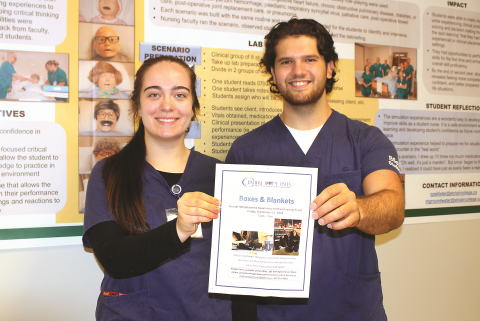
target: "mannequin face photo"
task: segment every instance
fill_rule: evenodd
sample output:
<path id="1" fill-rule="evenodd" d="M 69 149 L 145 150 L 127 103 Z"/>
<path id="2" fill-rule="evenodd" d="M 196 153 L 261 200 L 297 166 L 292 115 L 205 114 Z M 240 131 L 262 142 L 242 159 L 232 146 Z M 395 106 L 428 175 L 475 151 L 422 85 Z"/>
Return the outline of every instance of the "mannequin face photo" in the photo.
<path id="1" fill-rule="evenodd" d="M 118 120 L 114 110 L 108 109 L 103 109 L 99 110 L 96 116 L 97 125 L 96 129 L 103 132 L 116 132 L 117 130 L 116 125 Z"/>
<path id="2" fill-rule="evenodd" d="M 120 43 L 118 39 L 118 33 L 113 29 L 104 25 L 103 27 L 99 28 L 95 34 L 95 38 L 93 42 L 93 47 L 97 54 L 105 58 L 111 58 L 117 55 L 118 51 L 120 47 Z"/>
<path id="3" fill-rule="evenodd" d="M 115 74 L 106 72 L 107 73 L 102 73 L 98 78 L 97 85 L 100 89 L 104 90 L 108 90 L 114 88 L 116 85 L 116 79 Z"/>
<path id="4" fill-rule="evenodd" d="M 113 18 L 111 19 L 107 19 L 105 20 L 110 20 L 114 19 L 117 15 L 119 11 L 120 7 L 119 6 L 118 0 L 99 0 L 99 10 L 102 15 L 103 18 L 107 17 L 108 18 Z"/>
<path id="5" fill-rule="evenodd" d="M 112 149 L 102 149 L 95 157 L 96 162 L 97 162 L 105 158 L 113 155 L 116 154 L 116 151 Z"/>

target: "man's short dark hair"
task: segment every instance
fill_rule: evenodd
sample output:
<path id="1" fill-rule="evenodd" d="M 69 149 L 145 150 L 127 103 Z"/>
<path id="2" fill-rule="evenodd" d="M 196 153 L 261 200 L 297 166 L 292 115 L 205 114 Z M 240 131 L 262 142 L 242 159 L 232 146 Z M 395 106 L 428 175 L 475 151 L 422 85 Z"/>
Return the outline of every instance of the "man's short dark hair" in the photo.
<path id="1" fill-rule="evenodd" d="M 301 19 L 293 18 L 287 22 L 280 22 L 275 25 L 265 37 L 265 52 L 263 57 L 260 62 L 260 65 L 265 69 L 264 72 L 271 74 L 271 68 L 274 68 L 276 56 L 275 48 L 279 41 L 290 36 L 309 36 L 315 38 L 317 41 L 317 47 L 319 54 L 323 56 L 326 64 L 331 61 L 333 61 L 335 65 L 338 60 L 338 56 L 334 47 L 334 42 L 328 30 L 323 25 L 312 19 Z M 336 81 L 334 78 L 337 73 L 333 69 L 332 78 L 326 80 L 326 94 L 331 92 Z M 275 94 L 279 94 L 279 91 L 276 85 L 273 81 L 273 76 L 269 78 L 270 87 L 270 91 Z"/>
<path id="2" fill-rule="evenodd" d="M 97 119 L 97 116 L 100 111 L 104 109 L 108 109 L 113 110 L 117 117 L 117 121 L 119 119 L 120 115 L 120 109 L 118 105 L 114 102 L 111 100 L 103 100 L 98 103 L 97 104 L 94 109 L 94 118 Z"/>

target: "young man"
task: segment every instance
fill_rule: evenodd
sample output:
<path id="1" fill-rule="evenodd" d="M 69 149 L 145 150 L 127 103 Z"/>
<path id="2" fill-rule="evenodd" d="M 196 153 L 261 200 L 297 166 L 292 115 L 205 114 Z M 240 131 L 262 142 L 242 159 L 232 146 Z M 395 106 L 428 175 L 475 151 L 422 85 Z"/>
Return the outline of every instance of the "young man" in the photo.
<path id="1" fill-rule="evenodd" d="M 386 58 L 383 65 L 382 64 L 383 75 L 384 77 L 388 75 L 388 70 L 392 69 L 391 68 L 389 64 L 388 65 L 388 61 Z"/>
<path id="2" fill-rule="evenodd" d="M 258 320 L 386 320 L 375 246 L 375 235 L 389 232 L 402 224 L 404 217 L 404 194 L 398 171 L 397 154 L 393 145 L 377 128 L 352 120 L 330 108 L 327 101 L 327 95 L 332 89 L 335 82 L 335 64 L 338 59 L 331 36 L 323 26 L 314 20 L 304 19 L 293 19 L 276 25 L 265 38 L 266 52 L 260 63 L 271 75 L 270 81 L 272 93 L 278 93 L 283 97 L 284 111 L 272 120 L 235 141 L 226 158 L 226 163 L 314 167 L 318 168 L 317 196 L 312 204 L 312 218 L 316 220 L 313 241 L 310 294 L 308 299 L 258 298 Z"/>
<path id="3" fill-rule="evenodd" d="M 409 58 L 406 60 L 404 73 L 407 81 L 407 92 L 406 94 L 408 99 L 412 92 L 412 88 L 413 80 L 415 77 L 415 72 L 413 67 L 410 63 L 410 58 Z"/>
<path id="4" fill-rule="evenodd" d="M 366 64 L 364 68 L 364 71 L 367 71 L 367 69 L 371 72 L 373 73 L 373 67 L 372 67 L 370 59 L 366 59 Z"/>
<path id="5" fill-rule="evenodd" d="M 376 62 L 372 66 L 374 72 L 374 76 L 375 78 L 380 77 L 384 77 L 382 65 L 380 63 L 380 59 L 381 58 L 377 57 Z"/>
<path id="6" fill-rule="evenodd" d="M 8 90 L 12 85 L 12 78 L 19 80 L 24 81 L 33 81 L 33 79 L 19 75 L 15 70 L 13 66 L 17 62 L 17 57 L 15 53 L 9 52 L 5 61 L 1 64 L 0 69 L 0 98 L 4 99 L 7 96 Z"/>

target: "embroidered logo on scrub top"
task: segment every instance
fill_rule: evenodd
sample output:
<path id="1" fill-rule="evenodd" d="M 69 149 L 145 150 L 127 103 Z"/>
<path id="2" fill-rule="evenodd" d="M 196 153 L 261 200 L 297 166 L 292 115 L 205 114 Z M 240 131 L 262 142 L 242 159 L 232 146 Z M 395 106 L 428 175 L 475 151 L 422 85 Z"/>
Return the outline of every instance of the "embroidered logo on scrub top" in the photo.
<path id="1" fill-rule="evenodd" d="M 400 172 L 399 163 L 395 158 L 389 155 L 389 161 L 388 163 L 392 166 L 398 171 Z"/>

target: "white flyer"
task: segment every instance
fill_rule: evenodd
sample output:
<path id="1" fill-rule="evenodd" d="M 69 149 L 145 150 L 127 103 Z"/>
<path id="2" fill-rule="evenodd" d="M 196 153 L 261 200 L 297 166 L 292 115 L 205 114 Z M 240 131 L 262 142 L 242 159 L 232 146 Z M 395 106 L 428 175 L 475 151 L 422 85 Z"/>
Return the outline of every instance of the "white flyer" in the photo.
<path id="1" fill-rule="evenodd" d="M 231 294 L 263 296 L 308 298 L 309 294 L 313 232 L 314 221 L 311 217 L 310 205 L 316 196 L 318 169 L 312 168 L 273 166 L 216 164 L 215 197 L 221 201 L 221 212 L 219 218 L 213 221 L 211 259 L 209 285 L 209 292 Z"/>

